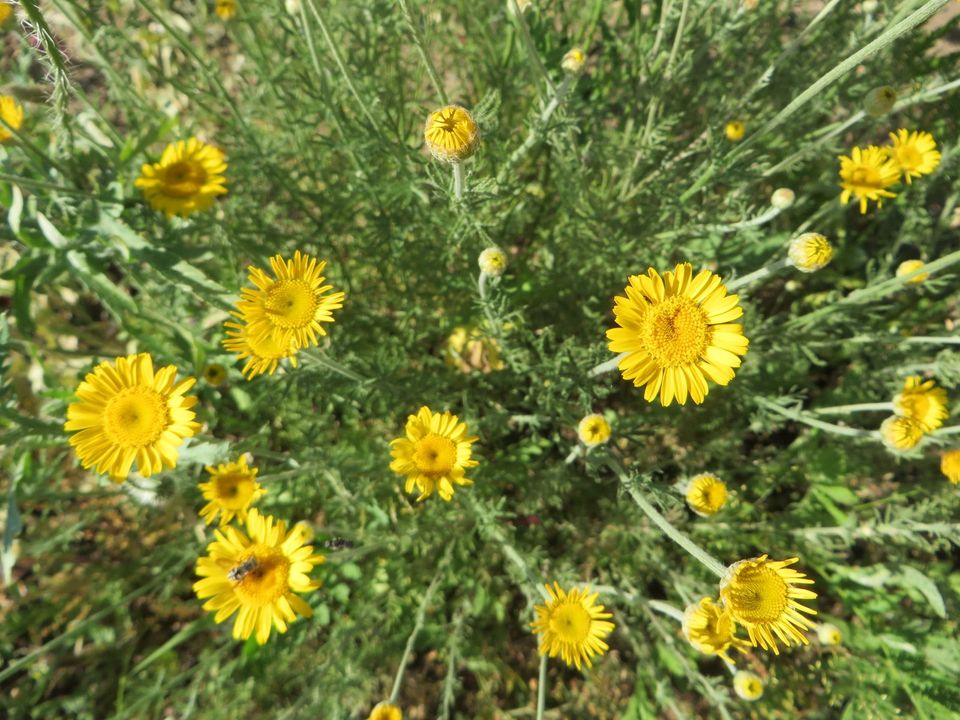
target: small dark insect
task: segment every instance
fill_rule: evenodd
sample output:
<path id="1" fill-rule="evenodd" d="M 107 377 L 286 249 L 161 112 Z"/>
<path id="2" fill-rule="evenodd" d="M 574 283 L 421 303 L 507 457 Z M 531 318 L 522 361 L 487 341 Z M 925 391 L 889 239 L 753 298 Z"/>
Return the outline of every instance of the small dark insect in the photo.
<path id="1" fill-rule="evenodd" d="M 251 557 L 233 568 L 228 572 L 227 576 L 231 581 L 238 582 L 242 581 L 248 574 L 256 569 L 259 564 L 256 557 Z"/>
<path id="2" fill-rule="evenodd" d="M 335 537 L 328 540 L 323 545 L 328 549 L 332 550 L 349 549 L 354 547 L 354 543 L 344 538 Z"/>

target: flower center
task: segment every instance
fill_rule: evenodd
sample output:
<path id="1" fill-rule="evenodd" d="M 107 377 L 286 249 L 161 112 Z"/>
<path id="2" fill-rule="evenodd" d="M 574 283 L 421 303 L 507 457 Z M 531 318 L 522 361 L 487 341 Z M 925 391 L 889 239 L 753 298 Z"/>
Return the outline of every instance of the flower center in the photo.
<path id="1" fill-rule="evenodd" d="M 178 161 L 164 168 L 164 177 L 163 190 L 166 195 L 179 198 L 187 198 L 199 193 L 207 179 L 207 174 L 200 163 L 185 161 Z"/>
<path id="2" fill-rule="evenodd" d="M 123 389 L 109 400 L 103 414 L 103 431 L 112 444 L 124 447 L 142 447 L 154 443 L 169 425 L 169 413 L 164 397 L 154 389 L 142 385 Z"/>
<path id="3" fill-rule="evenodd" d="M 912 169 L 921 165 L 922 159 L 921 155 L 912 144 L 903 145 L 896 149 L 896 158 L 899 165 L 904 168 L 908 169 Z"/>
<path id="4" fill-rule="evenodd" d="M 439 477 L 446 475 L 453 469 L 456 459 L 456 446 L 450 439 L 431 433 L 416 442 L 413 458 L 414 463 L 418 471 L 428 476 Z"/>
<path id="5" fill-rule="evenodd" d="M 298 279 L 290 279 L 277 282 L 269 291 L 265 301 L 264 308 L 274 324 L 283 328 L 292 328 L 299 329 L 307 326 L 314 320 L 318 304 L 314 289 L 306 281 Z"/>
<path id="6" fill-rule="evenodd" d="M 226 508 L 234 510 L 241 510 L 247 506 L 251 500 L 254 490 L 254 482 L 247 475 L 232 473 L 216 476 L 215 485 L 216 495 L 220 504 Z"/>
<path id="7" fill-rule="evenodd" d="M 646 351 L 660 367 L 671 367 L 691 364 L 705 352 L 708 344 L 709 327 L 706 313 L 692 299 L 685 297 L 672 297 L 650 308 L 645 316 L 640 329 L 640 340 L 644 343 Z"/>
<path id="8" fill-rule="evenodd" d="M 589 635 L 592 620 L 588 611 L 581 604 L 567 604 L 559 607 L 553 612 L 550 618 L 550 629 L 563 642 L 578 644 L 586 640 Z"/>
<path id="9" fill-rule="evenodd" d="M 287 593 L 289 589 L 290 562 L 279 549 L 258 543 L 249 548 L 235 560 L 238 567 L 252 558 L 256 558 L 256 565 L 233 586 L 241 604 L 257 607 L 261 607 L 271 604 Z"/>
<path id="10" fill-rule="evenodd" d="M 741 621 L 747 623 L 763 624 L 778 621 L 788 606 L 788 587 L 778 573 L 766 567 L 742 569 L 728 587 L 728 594 L 731 607 Z"/>
<path id="11" fill-rule="evenodd" d="M 871 188 L 877 188 L 882 189 L 882 182 L 879 174 L 874 168 L 861 166 L 853 169 L 850 176 L 850 180 L 851 184 Z"/>

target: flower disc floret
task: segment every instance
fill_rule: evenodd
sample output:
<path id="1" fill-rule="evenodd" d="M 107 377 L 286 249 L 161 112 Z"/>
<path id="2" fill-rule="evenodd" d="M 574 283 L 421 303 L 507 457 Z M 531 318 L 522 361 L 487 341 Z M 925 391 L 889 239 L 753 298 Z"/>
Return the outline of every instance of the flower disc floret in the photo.
<path id="1" fill-rule="evenodd" d="M 915 420 L 922 428 L 924 432 L 931 432 L 941 427 L 949 414 L 948 410 L 947 395 L 945 389 L 937 387 L 934 380 L 923 381 L 920 376 L 908 376 L 905 381 L 902 391 L 895 396 L 893 400 L 894 409 L 897 414 Z"/>
<path id="2" fill-rule="evenodd" d="M 426 406 L 422 406 L 416 415 L 408 416 L 405 431 L 406 437 L 394 439 L 391 443 L 391 454 L 393 458 L 389 468 L 397 474 L 406 476 L 405 492 L 412 493 L 416 487 L 419 491 L 418 501 L 424 500 L 435 492 L 445 501 L 450 501 L 454 493 L 454 485 L 470 485 L 473 481 L 465 477 L 466 470 L 479 465 L 476 460 L 471 459 L 472 445 L 479 438 L 467 435 L 467 425 L 449 411 L 434 413 Z"/>
<path id="3" fill-rule="evenodd" d="M 200 515 L 208 525 L 214 522 L 218 513 L 220 526 L 226 525 L 235 518 L 245 521 L 250 505 L 268 492 L 255 480 L 259 469 L 248 467 L 246 457 L 241 456 L 237 461 L 214 466 L 206 466 L 206 470 L 211 476 L 208 482 L 198 484 L 203 496 L 208 502 L 200 511 Z"/>
<path id="4" fill-rule="evenodd" d="M 816 598 L 816 593 L 796 585 L 813 584 L 813 580 L 787 566 L 797 563 L 798 558 L 776 561 L 768 560 L 766 554 L 757 558 L 740 561 L 730 566 L 720 585 L 720 596 L 724 606 L 730 613 L 734 620 L 746 629 L 752 644 L 779 654 L 778 639 L 786 645 L 810 643 L 802 631 L 815 628 L 814 624 L 800 613 L 815 615 L 815 611 L 801 604 L 799 600 Z"/>
<path id="5" fill-rule="evenodd" d="M 535 606 L 537 618 L 531 625 L 534 632 L 540 634 L 539 654 L 551 657 L 559 657 L 569 666 L 575 666 L 579 670 L 584 663 L 588 668 L 592 667 L 591 657 L 602 655 L 609 647 L 604 640 L 614 629 L 614 625 L 606 619 L 613 615 L 605 612 L 603 605 L 596 604 L 598 593 L 591 593 L 589 587 L 575 587 L 565 592 L 556 581 L 553 586 L 545 585 L 550 598 L 546 604 Z"/>
<path id="6" fill-rule="evenodd" d="M 459 105 L 448 105 L 429 114 L 424 129 L 424 139 L 431 153 L 436 159 L 450 163 L 458 163 L 472 156 L 480 144 L 480 133 L 479 128 L 469 111 Z"/>
<path id="7" fill-rule="evenodd" d="M 912 133 L 902 128 L 895 133 L 889 133 L 892 145 L 889 151 L 890 157 L 895 163 L 907 184 L 911 184 L 913 178 L 932 173 L 940 163 L 941 155 L 936 149 L 936 141 L 930 133 L 921 131 L 916 131 Z"/>
<path id="8" fill-rule="evenodd" d="M 658 398 L 663 407 L 675 401 L 684 405 L 689 397 L 697 404 L 701 404 L 709 391 L 707 380 L 726 386 L 734 376 L 734 369 L 741 365 L 740 357 L 746 353 L 749 341 L 743 335 L 741 325 L 730 322 L 743 314 L 737 295 L 728 295 L 720 277 L 705 269 L 694 277 L 690 263 L 682 263 L 662 276 L 651 267 L 646 275 L 630 276 L 625 295 L 615 297 L 614 316 L 619 327 L 607 331 L 610 351 L 627 354 L 618 364 L 624 379 L 632 380 L 637 387 L 646 386 L 644 396 L 648 402 Z"/>
<path id="9" fill-rule="evenodd" d="M 273 629 L 282 634 L 297 616 L 311 617 L 311 607 L 295 593 L 311 592 L 320 586 L 308 577 L 315 566 L 325 561 L 324 555 L 314 554 L 312 546 L 304 543 L 299 533 L 287 530 L 285 523 L 270 516 L 261 516 L 256 509 L 251 509 L 247 516 L 245 533 L 232 526 L 214 532 L 216 540 L 207 547 L 207 556 L 197 559 L 196 573 L 201 579 L 194 583 L 193 588 L 199 599 L 208 599 L 203 606 L 204 610 L 215 612 L 214 622 L 221 623 L 236 613 L 232 637 L 239 640 L 255 636 L 256 642 L 261 645 L 267 642 Z"/>
<path id="10" fill-rule="evenodd" d="M 900 171 L 897 165 L 889 156 L 887 150 L 874 146 L 870 146 L 864 150 L 859 147 L 853 147 L 850 156 L 840 156 L 841 201 L 844 205 L 848 203 L 852 194 L 858 199 L 861 215 L 866 213 L 869 201 L 875 201 L 878 207 L 882 207 L 883 199 L 896 197 L 894 193 L 886 189 L 899 181 Z"/>
<path id="11" fill-rule="evenodd" d="M 175 215 L 185 216 L 211 208 L 217 196 L 227 194 L 225 173 L 227 169 L 224 153 L 218 148 L 204 143 L 196 138 L 178 141 L 167 146 L 158 163 L 142 165 L 141 175 L 135 182 L 136 187 L 142 189 L 149 204 L 156 210 L 164 212 L 169 218 Z"/>
<path id="12" fill-rule="evenodd" d="M 147 476 L 176 465 L 179 447 L 185 438 L 193 436 L 200 427 L 191 408 L 197 403 L 196 397 L 184 395 L 195 382 L 192 376 L 176 382 L 177 367 L 169 365 L 155 371 L 151 356 L 147 353 L 116 358 L 114 363 L 102 362 L 81 382 L 76 391 L 77 401 L 68 406 L 64 430 L 75 433 L 69 440 L 84 468 L 95 467 L 97 472 L 108 473 L 114 482 L 121 482 L 128 476 L 135 460 L 139 474 Z"/>

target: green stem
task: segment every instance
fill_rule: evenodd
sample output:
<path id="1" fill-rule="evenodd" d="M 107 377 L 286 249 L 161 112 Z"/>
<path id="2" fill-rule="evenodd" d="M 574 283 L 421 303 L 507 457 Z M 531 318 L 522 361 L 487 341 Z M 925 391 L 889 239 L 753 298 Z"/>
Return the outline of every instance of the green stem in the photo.
<path id="1" fill-rule="evenodd" d="M 682 623 L 684 619 L 684 613 L 680 610 L 672 605 L 656 600 L 649 600 L 647 604 L 648 604 L 650 608 L 670 617 Z"/>
<path id="2" fill-rule="evenodd" d="M 625 486 L 636 504 L 658 528 L 674 542 L 686 551 L 716 575 L 721 578 L 726 575 L 726 568 L 719 561 L 698 545 L 685 534 L 676 528 L 651 505 L 637 488 L 626 478 L 621 476 L 620 480 Z"/>
<path id="3" fill-rule="evenodd" d="M 465 172 L 462 162 L 455 162 L 453 165 L 454 189 L 454 195 L 457 201 L 462 200 L 465 184 Z"/>
<path id="4" fill-rule="evenodd" d="M 544 81 L 551 93 L 555 93 L 556 88 L 539 56 L 523 15 L 518 5 L 517 0 L 509 0 L 514 11 L 516 23 L 520 30 L 522 39 L 532 64 Z M 538 83 L 536 87 L 538 95 L 542 94 Z"/>
<path id="5" fill-rule="evenodd" d="M 615 370 L 618 366 L 621 360 L 622 360 L 629 356 L 630 352 L 623 352 L 611 359 L 597 365 L 588 372 L 588 376 L 593 377 Z"/>
<path id="6" fill-rule="evenodd" d="M 545 708 L 546 692 L 547 666 L 548 656 L 544 654 L 540 659 L 537 698 L 536 720 L 543 720 Z"/>
<path id="7" fill-rule="evenodd" d="M 771 276 L 789 264 L 785 258 L 780 260 L 774 261 L 759 269 L 741 277 L 732 280 L 726 284 L 727 290 L 732 293 L 735 290 L 746 285 Z"/>
<path id="8" fill-rule="evenodd" d="M 426 68 L 428 76 L 433 84 L 442 104 L 447 105 L 449 101 L 436 69 L 426 51 L 424 42 L 417 26 L 414 21 L 412 14 L 407 4 L 406 0 L 397 0 L 415 45 Z"/>
<path id="9" fill-rule="evenodd" d="M 882 411 L 893 412 L 893 404 L 889 402 L 881 402 L 879 403 L 866 403 L 845 405 L 814 409 L 812 412 L 817 414 L 842 415 L 856 412 L 875 411 Z"/>
<path id="10" fill-rule="evenodd" d="M 763 407 L 773 411 L 795 421 L 800 422 L 809 426 L 839 435 L 850 437 L 871 438 L 875 439 L 879 436 L 877 432 L 843 426 L 825 422 L 816 419 L 803 412 L 789 409 L 763 398 L 757 398 L 756 402 Z"/>

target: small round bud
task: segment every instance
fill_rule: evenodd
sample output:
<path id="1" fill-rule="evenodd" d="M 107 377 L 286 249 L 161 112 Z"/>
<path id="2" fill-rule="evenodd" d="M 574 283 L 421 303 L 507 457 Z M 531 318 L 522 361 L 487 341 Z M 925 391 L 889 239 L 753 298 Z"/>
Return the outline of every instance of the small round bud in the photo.
<path id="1" fill-rule="evenodd" d="M 744 10 L 753 10 L 757 8 L 759 0 L 742 0 L 742 6 Z"/>
<path id="2" fill-rule="evenodd" d="M 788 251 L 788 260 L 794 267 L 803 272 L 809 273 L 817 271 L 826 266 L 832 258 L 833 249 L 826 237 L 818 233 L 805 233 L 791 240 Z"/>
<path id="3" fill-rule="evenodd" d="M 878 0 L 864 0 L 861 4 L 861 8 L 865 14 L 870 14 L 874 13 L 877 9 L 879 5 Z"/>
<path id="4" fill-rule="evenodd" d="M 917 259 L 912 259 L 903 262 L 899 265 L 896 271 L 896 276 L 901 277 L 908 276 L 924 267 L 924 261 Z M 918 274 L 906 281 L 906 284 L 919 284 L 928 279 L 929 274 L 925 272 Z"/>
<path id="5" fill-rule="evenodd" d="M 402 711 L 400 707 L 394 704 L 384 701 L 376 705 L 371 712 L 370 717 L 366 720 L 403 720 Z"/>
<path id="6" fill-rule="evenodd" d="M 581 48 L 576 47 L 570 49 L 563 57 L 561 63 L 561 67 L 567 72 L 571 74 L 578 74 L 582 69 L 585 63 L 586 57 Z"/>
<path id="7" fill-rule="evenodd" d="M 838 627 L 829 623 L 822 623 L 817 626 L 817 634 L 819 641 L 822 645 L 835 646 L 842 644 L 842 633 Z"/>
<path id="8" fill-rule="evenodd" d="M 202 376 L 207 383 L 214 386 L 219 386 L 227 379 L 227 370 L 222 364 L 212 363 L 205 366 L 202 372 Z"/>
<path id="9" fill-rule="evenodd" d="M 429 114 L 424 129 L 424 138 L 431 153 L 436 159 L 450 163 L 458 163 L 473 155 L 480 143 L 480 131 L 472 116 L 465 108 L 455 105 L 449 105 Z"/>
<path id="10" fill-rule="evenodd" d="M 889 113 L 895 105 L 897 100 L 897 94 L 894 88 L 890 86 L 880 86 L 869 91 L 864 98 L 863 105 L 865 112 L 872 117 L 877 118 L 883 117 Z"/>
<path id="11" fill-rule="evenodd" d="M 727 123 L 725 127 L 725 134 L 728 140 L 732 142 L 738 142 L 743 139 L 746 129 L 744 123 L 738 120 L 734 120 Z"/>
<path id="12" fill-rule="evenodd" d="M 783 187 L 784 188 L 779 188 L 772 193 L 770 200 L 772 206 L 780 210 L 784 210 L 789 208 L 795 203 L 795 194 L 793 190 L 789 188 Z"/>
<path id="13" fill-rule="evenodd" d="M 888 448 L 898 451 L 904 451 L 912 449 L 918 445 L 924 434 L 923 426 L 915 420 L 909 417 L 893 415 L 887 418 L 881 425 L 879 431 L 883 442 Z"/>
<path id="14" fill-rule="evenodd" d="M 215 5 L 215 12 L 217 16 L 224 20 L 230 20 L 236 15 L 237 7 L 237 0 L 216 0 Z"/>
<path id="15" fill-rule="evenodd" d="M 505 0 L 508 13 L 513 17 L 517 17 L 517 11 L 518 9 L 521 15 L 533 8 L 533 4 L 532 0 Z"/>
<path id="16" fill-rule="evenodd" d="M 756 701 L 762 697 L 764 690 L 763 682 L 759 676 L 751 672 L 742 670 L 736 672 L 733 679 L 734 690 L 737 696 L 746 701 Z"/>
<path id="17" fill-rule="evenodd" d="M 478 264 L 481 272 L 491 277 L 500 277 L 505 271 L 507 264 L 507 258 L 505 253 L 500 249 L 496 247 L 491 247 L 482 251 L 478 258 Z"/>
<path id="18" fill-rule="evenodd" d="M 284 5 L 287 13 L 292 16 L 299 16 L 301 9 L 301 0 L 285 0 Z"/>
<path id="19" fill-rule="evenodd" d="M 608 441 L 611 435 L 611 427 L 602 414 L 591 414 L 586 416 L 579 422 L 577 430 L 579 439 L 586 447 L 590 448 L 604 443 Z"/>

